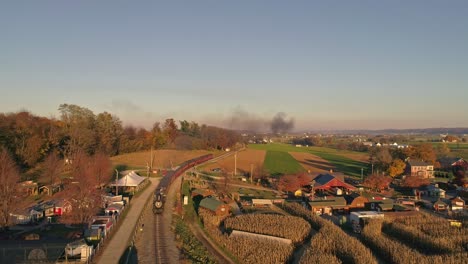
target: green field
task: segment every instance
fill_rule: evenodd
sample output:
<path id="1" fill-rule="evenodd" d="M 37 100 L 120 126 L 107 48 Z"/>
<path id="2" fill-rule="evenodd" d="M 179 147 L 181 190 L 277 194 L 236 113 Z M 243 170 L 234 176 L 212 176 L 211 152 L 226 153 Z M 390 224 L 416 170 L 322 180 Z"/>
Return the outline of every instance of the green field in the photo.
<path id="1" fill-rule="evenodd" d="M 268 150 L 265 157 L 264 166 L 267 171 L 273 176 L 278 176 L 286 174 L 294 174 L 299 172 L 304 171 L 303 167 L 299 164 L 297 160 L 292 157 L 289 153 L 282 151 L 272 151 Z"/>
<path id="2" fill-rule="evenodd" d="M 275 143 L 271 144 L 253 144 L 249 145 L 250 148 L 255 149 L 264 150 L 268 151 L 267 156 L 265 160 L 265 164 L 267 164 L 268 157 L 270 152 L 280 152 L 285 154 L 294 160 L 287 152 L 304 152 L 312 154 L 322 158 L 326 160 L 336 167 L 337 171 L 342 172 L 348 175 L 357 177 L 361 177 L 361 168 L 365 169 L 364 170 L 364 175 L 367 175 L 368 169 L 368 163 L 363 162 L 352 159 L 344 156 L 345 155 L 356 155 L 356 152 L 346 151 L 342 151 L 335 149 L 323 147 L 306 147 L 298 148 L 294 146 L 285 144 L 280 144 Z M 276 159 L 272 158 L 270 162 L 274 163 Z M 279 164 L 278 164 L 278 166 L 284 166 Z"/>

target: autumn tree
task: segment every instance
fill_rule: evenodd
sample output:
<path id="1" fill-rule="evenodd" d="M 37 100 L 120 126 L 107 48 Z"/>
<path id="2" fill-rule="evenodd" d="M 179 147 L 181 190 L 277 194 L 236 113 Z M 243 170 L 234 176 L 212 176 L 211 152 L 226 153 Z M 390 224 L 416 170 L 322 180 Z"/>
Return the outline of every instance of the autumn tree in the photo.
<path id="1" fill-rule="evenodd" d="M 111 162 L 108 155 L 104 153 L 100 152 L 96 154 L 91 158 L 91 169 L 96 181 L 97 186 L 100 188 L 109 182 L 112 176 L 112 169 Z"/>
<path id="2" fill-rule="evenodd" d="M 363 185 L 364 186 L 376 191 L 381 191 L 388 188 L 391 182 L 392 182 L 392 178 L 382 175 L 378 174 L 374 174 L 372 175 L 371 175 L 364 180 Z"/>
<path id="3" fill-rule="evenodd" d="M 392 161 L 392 157 L 388 148 L 384 147 L 376 147 L 371 150 L 370 155 L 370 160 L 373 165 L 378 169 L 385 171 L 388 169 Z"/>
<path id="4" fill-rule="evenodd" d="M 71 104 L 62 104 L 58 107 L 61 114 L 61 121 L 63 122 L 65 131 L 68 138 L 65 156 L 71 156 L 80 149 L 84 150 L 86 153 L 90 154 L 95 151 L 97 140 L 95 133 L 96 118 L 93 112 L 86 108 Z"/>
<path id="5" fill-rule="evenodd" d="M 73 161 L 73 167 L 71 173 L 74 182 L 70 184 L 66 187 L 72 206 L 72 213 L 69 213 L 63 216 L 61 220 L 65 223 L 74 224 L 87 224 L 91 219 L 99 210 L 101 191 L 97 188 L 97 180 L 94 174 L 96 170 L 90 157 L 82 150 L 78 150 Z"/>
<path id="6" fill-rule="evenodd" d="M 447 157 L 450 152 L 450 148 L 448 147 L 446 143 L 442 143 L 444 144 L 439 144 L 438 147 L 438 155 L 441 157 Z"/>
<path id="7" fill-rule="evenodd" d="M 298 175 L 287 175 L 283 176 L 279 179 L 278 186 L 278 190 L 281 191 L 285 191 L 292 192 L 296 191 L 302 187 L 303 186 L 309 183 L 311 181 L 306 180 L 306 178 L 304 174 L 300 174 Z"/>
<path id="8" fill-rule="evenodd" d="M 62 161 L 54 151 L 47 156 L 42 165 L 42 170 L 41 175 L 43 179 L 47 179 L 48 184 L 53 185 L 51 184 L 55 184 L 58 181 L 63 169 L 63 159 Z"/>
<path id="9" fill-rule="evenodd" d="M 170 143 L 173 143 L 178 133 L 178 129 L 174 119 L 170 118 L 168 119 L 166 119 L 163 128 L 164 134 L 165 134 L 167 138 Z"/>
<path id="10" fill-rule="evenodd" d="M 402 185 L 402 186 L 412 188 L 418 188 L 422 186 L 426 186 L 430 184 L 430 180 L 429 179 L 415 176 L 408 176 L 403 180 Z"/>
<path id="11" fill-rule="evenodd" d="M 14 161 L 11 157 L 7 150 L 3 149 L 0 152 L 0 226 L 3 228 L 7 227 L 10 223 L 9 222 L 9 217 L 15 205 L 18 201 L 17 184 L 20 179 L 19 171 Z"/>
<path id="12" fill-rule="evenodd" d="M 104 112 L 97 115 L 96 120 L 96 132 L 98 143 L 98 149 L 102 152 L 106 153 L 110 155 L 115 155 L 119 153 L 120 141 L 121 137 L 123 133 L 122 122 L 118 117 L 114 116 L 106 112 Z"/>
<path id="13" fill-rule="evenodd" d="M 389 176 L 393 177 L 401 175 L 405 171 L 406 165 L 407 164 L 403 161 L 399 159 L 394 159 L 396 160 L 393 160 L 389 167 L 387 171 L 389 175 Z"/>
<path id="14" fill-rule="evenodd" d="M 160 126 L 160 124 L 161 123 L 157 122 L 155 124 L 154 122 L 151 132 L 151 144 L 153 148 L 157 149 L 161 148 L 166 145 L 166 144 L 168 140 L 166 133 L 163 132 Z"/>
<path id="15" fill-rule="evenodd" d="M 421 160 L 434 164 L 436 162 L 437 158 L 435 151 L 432 145 L 430 144 L 423 144 L 416 146 L 414 149 L 414 154 L 410 157 L 414 159 Z"/>

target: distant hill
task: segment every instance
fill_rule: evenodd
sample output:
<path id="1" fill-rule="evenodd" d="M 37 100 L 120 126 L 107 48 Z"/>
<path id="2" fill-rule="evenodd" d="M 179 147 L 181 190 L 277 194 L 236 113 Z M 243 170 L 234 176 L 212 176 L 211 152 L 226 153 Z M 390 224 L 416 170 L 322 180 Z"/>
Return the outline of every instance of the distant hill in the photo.
<path id="1" fill-rule="evenodd" d="M 370 130 L 312 130 L 307 132 L 317 133 L 338 134 L 366 134 L 370 135 L 385 134 L 420 134 L 437 135 L 442 134 L 461 135 L 468 134 L 468 128 L 464 127 L 458 128 L 434 128 L 412 129 L 392 129 Z"/>

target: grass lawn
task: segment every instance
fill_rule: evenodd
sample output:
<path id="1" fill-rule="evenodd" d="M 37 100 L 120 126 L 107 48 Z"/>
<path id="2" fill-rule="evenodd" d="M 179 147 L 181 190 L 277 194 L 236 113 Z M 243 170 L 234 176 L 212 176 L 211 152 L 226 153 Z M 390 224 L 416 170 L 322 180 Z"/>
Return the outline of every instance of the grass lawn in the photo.
<path id="1" fill-rule="evenodd" d="M 336 167 L 337 170 L 351 176 L 360 177 L 361 173 L 361 168 L 364 168 L 364 175 L 367 175 L 366 171 L 368 167 L 368 163 L 363 162 L 352 159 L 344 156 L 350 154 L 355 154 L 355 152 L 347 151 L 342 151 L 330 148 L 322 147 L 297 147 L 286 144 L 282 144 L 274 143 L 272 144 L 253 144 L 249 145 L 249 148 L 267 150 L 267 157 L 265 161 L 265 165 L 268 170 L 268 167 L 266 166 L 268 157 L 270 152 L 281 152 L 288 155 L 292 158 L 287 152 L 303 152 L 310 153 L 326 160 Z"/>
<path id="2" fill-rule="evenodd" d="M 264 166 L 267 171 L 273 176 L 278 176 L 286 174 L 292 174 L 304 171 L 303 167 L 298 163 L 298 161 L 293 158 L 289 153 L 280 151 L 272 151 L 268 150 L 265 157 Z"/>

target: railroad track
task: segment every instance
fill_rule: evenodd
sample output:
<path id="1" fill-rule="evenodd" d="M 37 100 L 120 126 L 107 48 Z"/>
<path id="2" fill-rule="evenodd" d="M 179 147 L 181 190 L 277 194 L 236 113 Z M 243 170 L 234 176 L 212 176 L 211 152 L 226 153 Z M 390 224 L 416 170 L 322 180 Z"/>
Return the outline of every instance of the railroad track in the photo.
<path id="1" fill-rule="evenodd" d="M 170 261 L 166 254 L 168 249 L 168 247 L 166 243 L 165 243 L 169 238 L 165 236 L 165 234 L 163 226 L 163 216 L 162 214 L 158 214 L 153 217 L 153 218 L 155 245 L 155 251 L 154 249 L 155 257 L 155 263 L 159 264 L 163 264 L 170 263 Z"/>

